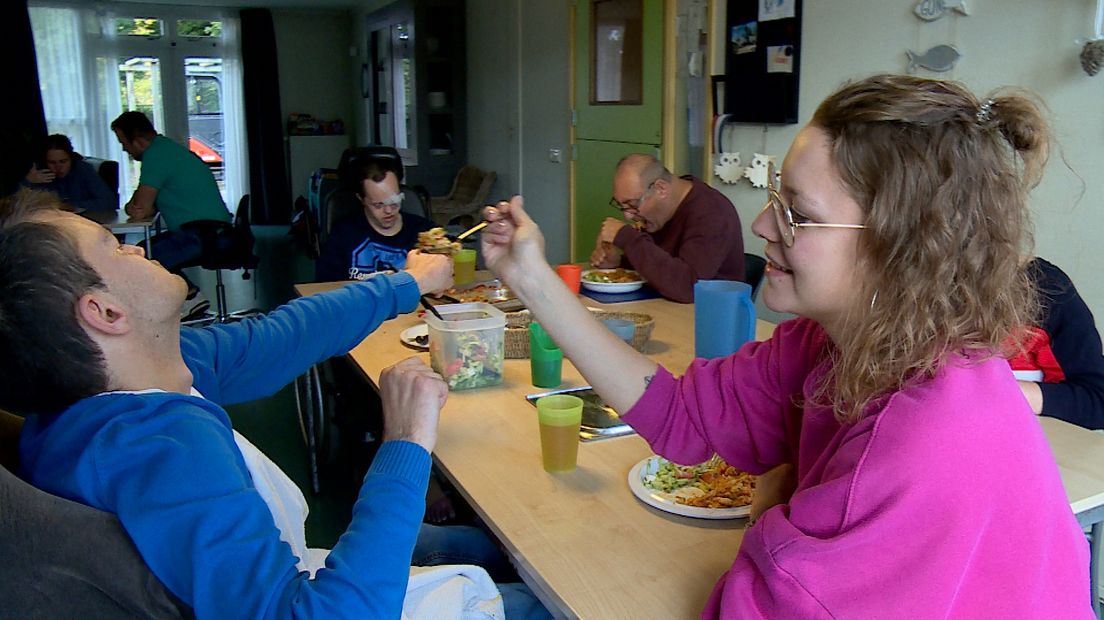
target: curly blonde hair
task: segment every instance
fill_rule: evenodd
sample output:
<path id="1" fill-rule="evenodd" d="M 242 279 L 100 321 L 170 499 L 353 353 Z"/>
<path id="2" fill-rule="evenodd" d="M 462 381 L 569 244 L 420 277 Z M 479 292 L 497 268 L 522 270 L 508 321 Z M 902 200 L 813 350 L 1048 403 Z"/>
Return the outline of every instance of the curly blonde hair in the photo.
<path id="1" fill-rule="evenodd" d="M 1048 156 L 1048 130 L 1039 106 L 1023 93 L 997 92 L 981 102 L 961 84 L 908 76 L 880 75 L 844 86 L 821 103 L 810 124 L 827 133 L 834 163 L 846 190 L 865 211 L 865 229 L 860 237 L 860 255 L 867 278 L 846 318 L 842 338 L 830 351 L 833 362 L 816 398 L 831 406 L 842 421 L 856 421 L 872 401 L 937 373 L 950 355 L 964 354 L 974 361 L 1011 352 L 1025 326 L 1034 323 L 1039 303 L 1025 267 L 1031 255 L 1032 233 L 1026 195 L 1039 181 Z"/>

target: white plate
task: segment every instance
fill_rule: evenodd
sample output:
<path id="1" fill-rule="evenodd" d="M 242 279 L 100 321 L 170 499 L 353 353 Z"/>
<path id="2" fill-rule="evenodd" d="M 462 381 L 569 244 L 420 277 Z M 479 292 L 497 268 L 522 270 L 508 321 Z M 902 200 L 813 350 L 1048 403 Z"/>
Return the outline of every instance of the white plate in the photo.
<path id="1" fill-rule="evenodd" d="M 586 275 L 590 273 L 597 273 L 613 271 L 609 269 L 596 269 L 594 270 L 587 270 L 582 273 L 580 284 L 585 288 L 596 292 L 607 293 L 625 293 L 635 291 L 643 287 L 644 281 L 609 283 L 587 281 Z"/>
<path id="2" fill-rule="evenodd" d="M 660 510 L 683 516 L 706 519 L 730 519 L 746 517 L 750 512 L 750 505 L 731 508 L 709 508 L 693 506 L 678 503 L 671 494 L 649 488 L 644 483 L 646 476 L 653 475 L 666 460 L 658 456 L 652 456 L 642 460 L 632 467 L 628 475 L 628 481 L 630 488 L 636 497 L 645 503 Z"/>
<path id="3" fill-rule="evenodd" d="M 428 344 L 422 345 L 415 340 L 416 337 L 421 336 L 428 337 L 428 325 L 424 323 L 419 323 L 400 332 L 400 340 L 408 346 L 421 350 L 428 350 Z"/>

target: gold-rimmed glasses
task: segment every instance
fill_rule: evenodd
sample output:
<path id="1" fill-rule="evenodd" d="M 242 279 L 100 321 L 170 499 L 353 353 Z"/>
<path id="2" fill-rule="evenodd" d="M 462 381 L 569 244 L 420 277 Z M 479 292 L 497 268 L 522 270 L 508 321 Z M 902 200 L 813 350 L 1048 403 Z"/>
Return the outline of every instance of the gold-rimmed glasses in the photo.
<path id="1" fill-rule="evenodd" d="M 781 237 L 786 247 L 792 247 L 795 241 L 797 228 L 804 228 L 866 229 L 866 225 L 856 224 L 844 224 L 822 223 L 802 221 L 795 221 L 794 212 L 782 199 L 774 184 L 775 172 L 773 161 L 768 163 L 767 178 L 768 204 L 774 214 Z"/>
<path id="2" fill-rule="evenodd" d="M 622 202 L 619 202 L 615 197 L 611 197 L 608 204 L 613 208 L 623 213 L 627 211 L 639 211 L 640 207 L 645 199 L 654 187 L 656 181 L 653 181 L 647 185 L 640 197 Z"/>

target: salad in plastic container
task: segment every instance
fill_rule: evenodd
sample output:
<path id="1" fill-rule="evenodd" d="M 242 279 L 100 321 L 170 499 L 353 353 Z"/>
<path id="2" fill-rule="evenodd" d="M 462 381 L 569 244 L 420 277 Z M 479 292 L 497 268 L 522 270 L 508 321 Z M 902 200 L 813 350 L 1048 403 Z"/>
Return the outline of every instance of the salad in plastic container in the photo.
<path id="1" fill-rule="evenodd" d="M 451 390 L 463 390 L 499 384 L 503 381 L 503 370 L 506 315 L 490 304 L 477 302 L 435 306 L 443 319 L 438 319 L 428 312 L 423 318 L 429 328 L 429 349 L 432 368 L 443 376 Z"/>

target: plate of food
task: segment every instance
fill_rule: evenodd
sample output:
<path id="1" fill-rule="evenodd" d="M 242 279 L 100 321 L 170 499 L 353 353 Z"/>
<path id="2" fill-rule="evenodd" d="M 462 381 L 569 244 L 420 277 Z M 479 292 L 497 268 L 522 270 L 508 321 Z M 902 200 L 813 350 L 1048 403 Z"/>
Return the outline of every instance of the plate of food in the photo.
<path id="1" fill-rule="evenodd" d="M 747 517 L 750 512 L 751 497 L 754 489 L 755 477 L 732 467 L 716 456 L 698 465 L 680 466 L 658 456 L 651 456 L 637 463 L 629 472 L 628 483 L 635 496 L 643 502 L 660 510 L 688 517 L 708 519 L 729 519 Z"/>
<path id="2" fill-rule="evenodd" d="M 428 326 L 424 323 L 419 323 L 400 332 L 400 339 L 402 343 L 410 347 L 420 350 L 428 350 Z"/>
<path id="3" fill-rule="evenodd" d="M 467 286 L 454 288 L 445 292 L 444 296 L 455 300 L 459 303 L 481 302 L 488 303 L 505 312 L 523 309 L 524 305 L 517 298 L 511 290 L 496 279 L 477 282 Z"/>
<path id="4" fill-rule="evenodd" d="M 614 269 L 593 269 L 584 271 L 581 277 L 581 285 L 588 290 L 604 293 L 625 293 L 635 291 L 641 288 L 645 282 L 636 271 L 620 268 Z"/>

